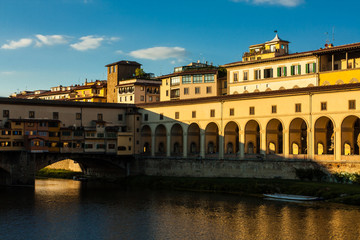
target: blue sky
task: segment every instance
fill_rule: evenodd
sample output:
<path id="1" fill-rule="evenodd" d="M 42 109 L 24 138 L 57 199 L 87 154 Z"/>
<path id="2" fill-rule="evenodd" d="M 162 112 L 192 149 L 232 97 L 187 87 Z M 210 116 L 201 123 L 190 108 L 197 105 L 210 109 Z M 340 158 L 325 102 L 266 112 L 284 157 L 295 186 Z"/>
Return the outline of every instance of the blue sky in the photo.
<path id="1" fill-rule="evenodd" d="M 335 31 L 334 45 L 339 45 L 360 42 L 360 33 L 358 12 L 360 4 L 357 0 L 343 1 L 327 0 L 215 0 L 211 1 L 197 0 L 168 1 L 162 0 L 155 1 L 91 0 L 0 0 L 0 96 L 6 96 L 20 90 L 48 89 L 52 86 L 78 84 L 87 80 L 106 79 L 106 64 L 122 60 L 134 60 L 142 64 L 145 71 L 159 75 L 171 73 L 174 67 L 184 65 L 197 60 L 212 62 L 215 66 L 241 60 L 242 53 L 247 51 L 249 45 L 260 43 L 270 40 L 274 37 L 274 30 L 278 31 L 280 37 L 291 42 L 290 52 L 298 52 L 318 49 L 324 45 L 327 39 L 332 39 L 333 27 Z"/>

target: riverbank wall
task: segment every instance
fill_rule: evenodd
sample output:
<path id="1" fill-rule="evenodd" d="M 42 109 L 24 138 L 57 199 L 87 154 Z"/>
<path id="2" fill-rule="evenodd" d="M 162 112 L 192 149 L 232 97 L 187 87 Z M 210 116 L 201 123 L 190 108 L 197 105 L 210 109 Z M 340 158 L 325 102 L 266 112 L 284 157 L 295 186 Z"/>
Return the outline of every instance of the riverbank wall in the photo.
<path id="1" fill-rule="evenodd" d="M 352 162 L 348 163 L 344 162 L 322 161 L 320 162 L 305 160 L 225 160 L 203 159 L 182 159 L 160 158 L 140 158 L 134 160 L 131 165 L 131 175 L 161 176 L 184 177 L 218 177 L 241 178 L 263 178 L 270 179 L 274 178 L 285 179 L 299 179 L 299 171 L 303 170 L 320 170 L 325 175 L 344 172 L 349 173 L 360 173 L 360 162 Z"/>

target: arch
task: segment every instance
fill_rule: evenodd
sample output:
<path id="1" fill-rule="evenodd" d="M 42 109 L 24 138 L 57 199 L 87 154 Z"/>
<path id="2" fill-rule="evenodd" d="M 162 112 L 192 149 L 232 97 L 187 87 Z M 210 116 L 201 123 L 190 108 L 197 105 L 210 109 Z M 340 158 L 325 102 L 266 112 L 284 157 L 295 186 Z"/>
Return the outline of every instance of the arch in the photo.
<path id="1" fill-rule="evenodd" d="M 255 93 L 260 92 L 259 89 L 255 89 L 254 92 Z"/>
<path id="2" fill-rule="evenodd" d="M 343 80 L 339 79 L 340 80 L 337 80 L 335 84 L 338 85 L 344 84 Z"/>
<path id="3" fill-rule="evenodd" d="M 224 129 L 224 146 L 225 144 L 224 153 L 227 154 L 233 154 L 238 152 L 239 150 L 239 129 L 238 124 L 233 121 L 231 121 L 227 123 Z"/>
<path id="4" fill-rule="evenodd" d="M 255 120 L 250 120 L 246 123 L 245 128 L 245 154 L 259 154 L 260 152 L 260 127 L 259 123 Z"/>
<path id="5" fill-rule="evenodd" d="M 342 149 L 341 154 L 344 155 L 359 155 L 360 139 L 360 119 L 359 117 L 354 115 L 350 115 L 345 118 L 342 122 L 341 127 L 341 143 Z M 349 144 L 346 147 L 345 144 Z"/>
<path id="6" fill-rule="evenodd" d="M 155 130 L 155 155 L 164 155 L 166 154 L 167 144 L 167 134 L 165 126 L 162 124 L 161 124 L 157 126 Z"/>
<path id="7" fill-rule="evenodd" d="M 315 154 L 320 155 L 325 154 L 329 155 L 333 155 L 334 153 L 334 146 L 335 148 L 334 141 L 334 126 L 333 122 L 329 117 L 323 116 L 317 119 L 314 126 L 315 130 L 314 132 L 315 136 Z M 321 144 L 323 145 L 323 153 L 319 152 Z"/>
<path id="8" fill-rule="evenodd" d="M 328 82 L 328 81 L 324 81 L 322 84 L 322 86 L 327 86 L 331 84 Z"/>
<path id="9" fill-rule="evenodd" d="M 267 154 L 282 154 L 283 152 L 283 124 L 277 119 L 271 119 L 268 123 L 266 127 L 266 138 Z M 271 146 L 270 142 L 271 143 L 273 144 Z M 269 148 L 271 147 L 272 149 Z"/>
<path id="10" fill-rule="evenodd" d="M 310 84 L 306 87 L 314 87 L 314 84 Z"/>
<path id="11" fill-rule="evenodd" d="M 296 89 L 300 87 L 298 85 L 294 85 L 293 88 L 294 89 Z"/>
<path id="12" fill-rule="evenodd" d="M 236 91 L 234 91 L 233 94 L 240 94 Z"/>
<path id="13" fill-rule="evenodd" d="M 280 90 L 284 90 L 286 89 L 282 86 L 278 89 Z"/>
<path id="14" fill-rule="evenodd" d="M 243 93 L 249 93 L 246 89 Z"/>
<path id="15" fill-rule="evenodd" d="M 205 138 L 206 154 L 211 154 L 218 153 L 219 149 L 219 129 L 217 124 L 213 122 L 211 122 L 206 126 L 205 131 Z"/>
<path id="16" fill-rule="evenodd" d="M 170 132 L 171 132 L 170 138 L 171 136 L 171 155 L 175 156 L 177 155 L 181 155 L 183 151 L 183 130 L 182 126 L 178 123 L 175 123 L 172 127 Z"/>
<path id="17" fill-rule="evenodd" d="M 189 155 L 198 156 L 200 153 L 200 129 L 197 123 L 191 123 L 188 128 L 187 136 L 188 140 L 188 153 Z"/>
<path id="18" fill-rule="evenodd" d="M 272 89 L 271 88 L 268 88 L 264 91 L 268 92 L 266 91 L 272 91 Z"/>
<path id="19" fill-rule="evenodd" d="M 151 135 L 151 129 L 148 125 L 144 125 L 141 129 L 141 144 L 142 148 L 141 152 L 146 155 L 150 155 L 151 153 L 151 142 L 152 144 Z"/>
<path id="20" fill-rule="evenodd" d="M 307 132 L 308 126 L 305 120 L 301 118 L 296 118 L 291 121 L 291 122 L 289 126 L 289 138 L 290 146 L 289 153 L 297 155 L 298 154 L 307 154 L 308 144 L 308 136 Z"/>
<path id="21" fill-rule="evenodd" d="M 350 81 L 350 83 L 358 83 L 359 82 L 357 78 L 352 78 Z"/>

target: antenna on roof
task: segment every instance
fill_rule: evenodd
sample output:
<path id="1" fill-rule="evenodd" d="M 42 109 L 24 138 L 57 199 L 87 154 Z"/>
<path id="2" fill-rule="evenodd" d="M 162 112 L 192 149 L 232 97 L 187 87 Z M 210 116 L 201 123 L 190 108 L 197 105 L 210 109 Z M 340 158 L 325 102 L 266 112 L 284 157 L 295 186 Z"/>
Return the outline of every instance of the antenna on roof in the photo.
<path id="1" fill-rule="evenodd" d="M 276 30 L 274 30 L 274 33 L 278 33 L 278 31 Z"/>
<path id="2" fill-rule="evenodd" d="M 326 44 L 329 44 L 330 43 L 329 36 L 328 32 L 325 32 L 326 38 Z"/>

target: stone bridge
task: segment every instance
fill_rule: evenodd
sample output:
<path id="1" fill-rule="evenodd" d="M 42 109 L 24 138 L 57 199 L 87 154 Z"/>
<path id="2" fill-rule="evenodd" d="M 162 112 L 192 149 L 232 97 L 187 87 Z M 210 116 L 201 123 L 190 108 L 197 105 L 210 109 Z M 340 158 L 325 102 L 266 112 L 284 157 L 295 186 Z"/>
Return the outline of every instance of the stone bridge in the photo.
<path id="1" fill-rule="evenodd" d="M 35 177 L 37 171 L 51 164 L 67 159 L 71 159 L 78 162 L 84 174 L 93 176 L 111 178 L 117 178 L 129 175 L 129 169 L 130 163 L 133 159 L 133 156 L 122 156 L 105 154 L 83 153 L 31 153 L 23 151 L 10 151 L 6 152 L 0 152 L 0 185 L 34 185 Z"/>

